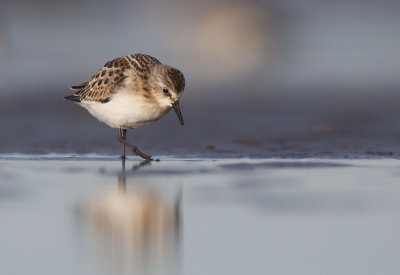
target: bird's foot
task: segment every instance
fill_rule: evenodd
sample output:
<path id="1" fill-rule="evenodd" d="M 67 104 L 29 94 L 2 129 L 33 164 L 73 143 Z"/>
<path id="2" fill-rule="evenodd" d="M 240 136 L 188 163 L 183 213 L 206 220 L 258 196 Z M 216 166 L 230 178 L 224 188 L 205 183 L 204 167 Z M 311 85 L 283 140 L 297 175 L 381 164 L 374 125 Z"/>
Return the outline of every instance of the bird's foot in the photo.
<path id="1" fill-rule="evenodd" d="M 153 160 L 152 157 L 142 152 L 136 147 L 133 149 L 132 149 L 135 154 L 141 157 L 146 160 L 151 161 Z"/>
<path id="2" fill-rule="evenodd" d="M 135 146 L 131 144 L 126 142 L 126 144 L 133 152 L 134 153 L 139 156 L 146 160 L 150 160 L 149 161 L 153 160 L 152 157 L 142 152 Z"/>

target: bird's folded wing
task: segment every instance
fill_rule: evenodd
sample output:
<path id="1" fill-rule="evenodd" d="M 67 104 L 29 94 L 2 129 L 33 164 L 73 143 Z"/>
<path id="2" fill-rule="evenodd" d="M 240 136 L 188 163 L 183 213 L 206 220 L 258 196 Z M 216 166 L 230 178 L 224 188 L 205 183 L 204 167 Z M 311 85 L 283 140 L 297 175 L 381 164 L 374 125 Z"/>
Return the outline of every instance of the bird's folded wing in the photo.
<path id="1" fill-rule="evenodd" d="M 124 58 L 118 58 L 106 63 L 93 77 L 92 77 L 90 81 L 76 86 L 71 86 L 71 89 L 78 90 L 74 95 L 80 97 L 80 101 L 92 101 L 99 102 L 103 103 L 108 102 L 111 95 L 115 89 L 123 80 L 127 76 L 124 76 L 124 71 L 131 66 Z"/>
<path id="2" fill-rule="evenodd" d="M 120 57 L 108 62 L 93 76 L 89 82 L 86 82 L 76 86 L 71 86 L 71 90 L 77 90 L 77 92 L 73 95 L 79 97 L 80 101 L 93 101 L 103 103 L 108 102 L 111 96 L 122 82 L 127 76 L 123 73 L 128 69 L 133 69 L 139 77 L 143 78 L 150 71 L 153 66 L 160 63 L 158 60 L 150 56 L 142 54 L 134 54 L 128 56 Z"/>

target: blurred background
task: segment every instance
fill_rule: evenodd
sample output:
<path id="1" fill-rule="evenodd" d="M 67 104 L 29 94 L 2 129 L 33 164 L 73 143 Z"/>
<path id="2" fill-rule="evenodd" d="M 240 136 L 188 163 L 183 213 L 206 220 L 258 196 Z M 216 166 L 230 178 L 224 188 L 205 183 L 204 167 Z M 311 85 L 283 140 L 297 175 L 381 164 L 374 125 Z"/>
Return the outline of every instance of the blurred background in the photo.
<path id="1" fill-rule="evenodd" d="M 185 126 L 181 128 L 174 114 L 169 114 L 156 124 L 128 132 L 128 139 L 150 154 L 165 154 L 207 156 L 235 155 L 270 156 L 281 156 L 297 154 L 397 156 L 400 133 L 398 114 L 400 79 L 399 31 L 400 19 L 400 2 L 392 0 L 338 1 L 291 0 L 227 1 L 156 1 L 102 1 L 2 0 L 0 17 L 0 153 L 85 153 L 118 154 L 121 146 L 116 140 L 117 131 L 99 123 L 79 106 L 63 100 L 63 96 L 71 94 L 67 87 L 88 80 L 100 67 L 113 58 L 134 53 L 151 54 L 162 62 L 178 68 L 184 73 L 187 85 L 181 103 Z"/>
<path id="2" fill-rule="evenodd" d="M 398 274 L 400 193 L 398 160 L 400 156 L 400 54 L 400 0 L 332 1 L 302 0 L 198 1 L 192 0 L 104 1 L 0 0 L 0 274 L 166 274 L 228 274 Z M 127 139 L 145 152 L 163 160 L 159 162 L 141 163 L 134 157 L 120 163 L 121 144 L 117 140 L 117 130 L 99 122 L 78 105 L 62 99 L 73 92 L 68 87 L 86 81 L 109 60 L 132 53 L 145 53 L 181 70 L 186 78 L 186 89 L 180 103 L 185 125 L 181 126 L 173 112 L 152 125 L 128 131 Z M 363 158 L 359 160 L 340 160 L 336 158 Z M 10 153 L 39 155 L 15 156 Z M 381 160 L 364 160 L 364 158 L 385 158 Z"/>

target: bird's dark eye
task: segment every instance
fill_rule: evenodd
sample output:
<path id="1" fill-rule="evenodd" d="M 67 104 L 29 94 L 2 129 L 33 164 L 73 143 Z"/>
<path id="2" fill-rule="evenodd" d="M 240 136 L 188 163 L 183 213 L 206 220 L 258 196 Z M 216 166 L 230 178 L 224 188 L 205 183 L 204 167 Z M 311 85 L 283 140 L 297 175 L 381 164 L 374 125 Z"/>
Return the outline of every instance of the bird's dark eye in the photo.
<path id="1" fill-rule="evenodd" d="M 169 93 L 168 89 L 164 88 L 163 90 L 164 94 L 168 94 Z"/>

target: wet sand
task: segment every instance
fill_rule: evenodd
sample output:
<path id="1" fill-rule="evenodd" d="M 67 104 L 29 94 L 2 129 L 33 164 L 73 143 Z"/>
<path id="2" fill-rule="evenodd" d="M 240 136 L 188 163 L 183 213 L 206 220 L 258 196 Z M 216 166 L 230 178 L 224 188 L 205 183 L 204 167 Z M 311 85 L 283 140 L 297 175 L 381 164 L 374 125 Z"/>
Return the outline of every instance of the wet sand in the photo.
<path id="1" fill-rule="evenodd" d="M 398 114 L 399 93 L 386 91 L 384 96 L 371 91 L 331 90 L 320 89 L 309 92 L 303 90 L 295 91 L 283 91 L 265 90 L 246 96 L 235 90 L 228 92 L 224 90 L 220 91 L 211 98 L 202 96 L 202 90 L 192 90 L 182 97 L 181 107 L 185 123 L 182 128 L 175 114 L 171 112 L 155 123 L 144 127 L 128 131 L 127 140 L 136 145 L 144 152 L 157 157 L 164 155 L 177 157 L 208 158 L 256 157 L 261 158 L 400 158 L 400 120 Z M 99 122 L 80 106 L 61 99 L 64 94 L 51 91 L 33 91 L 25 96 L 10 95 L 0 101 L 0 154 L 20 153 L 25 154 L 97 154 L 114 156 L 121 153 L 121 145 L 117 140 L 117 130 Z"/>
<path id="2" fill-rule="evenodd" d="M 400 246 L 397 236 L 400 229 L 399 215 L 400 207 L 400 160 L 392 159 L 248 158 L 176 158 L 161 156 L 161 162 L 144 163 L 131 156 L 125 163 L 125 173 L 121 160 L 116 157 L 95 155 L 30 155 L 13 154 L 0 156 L 0 244 L 0 274 L 394 274 L 400 270 L 397 256 Z"/>

